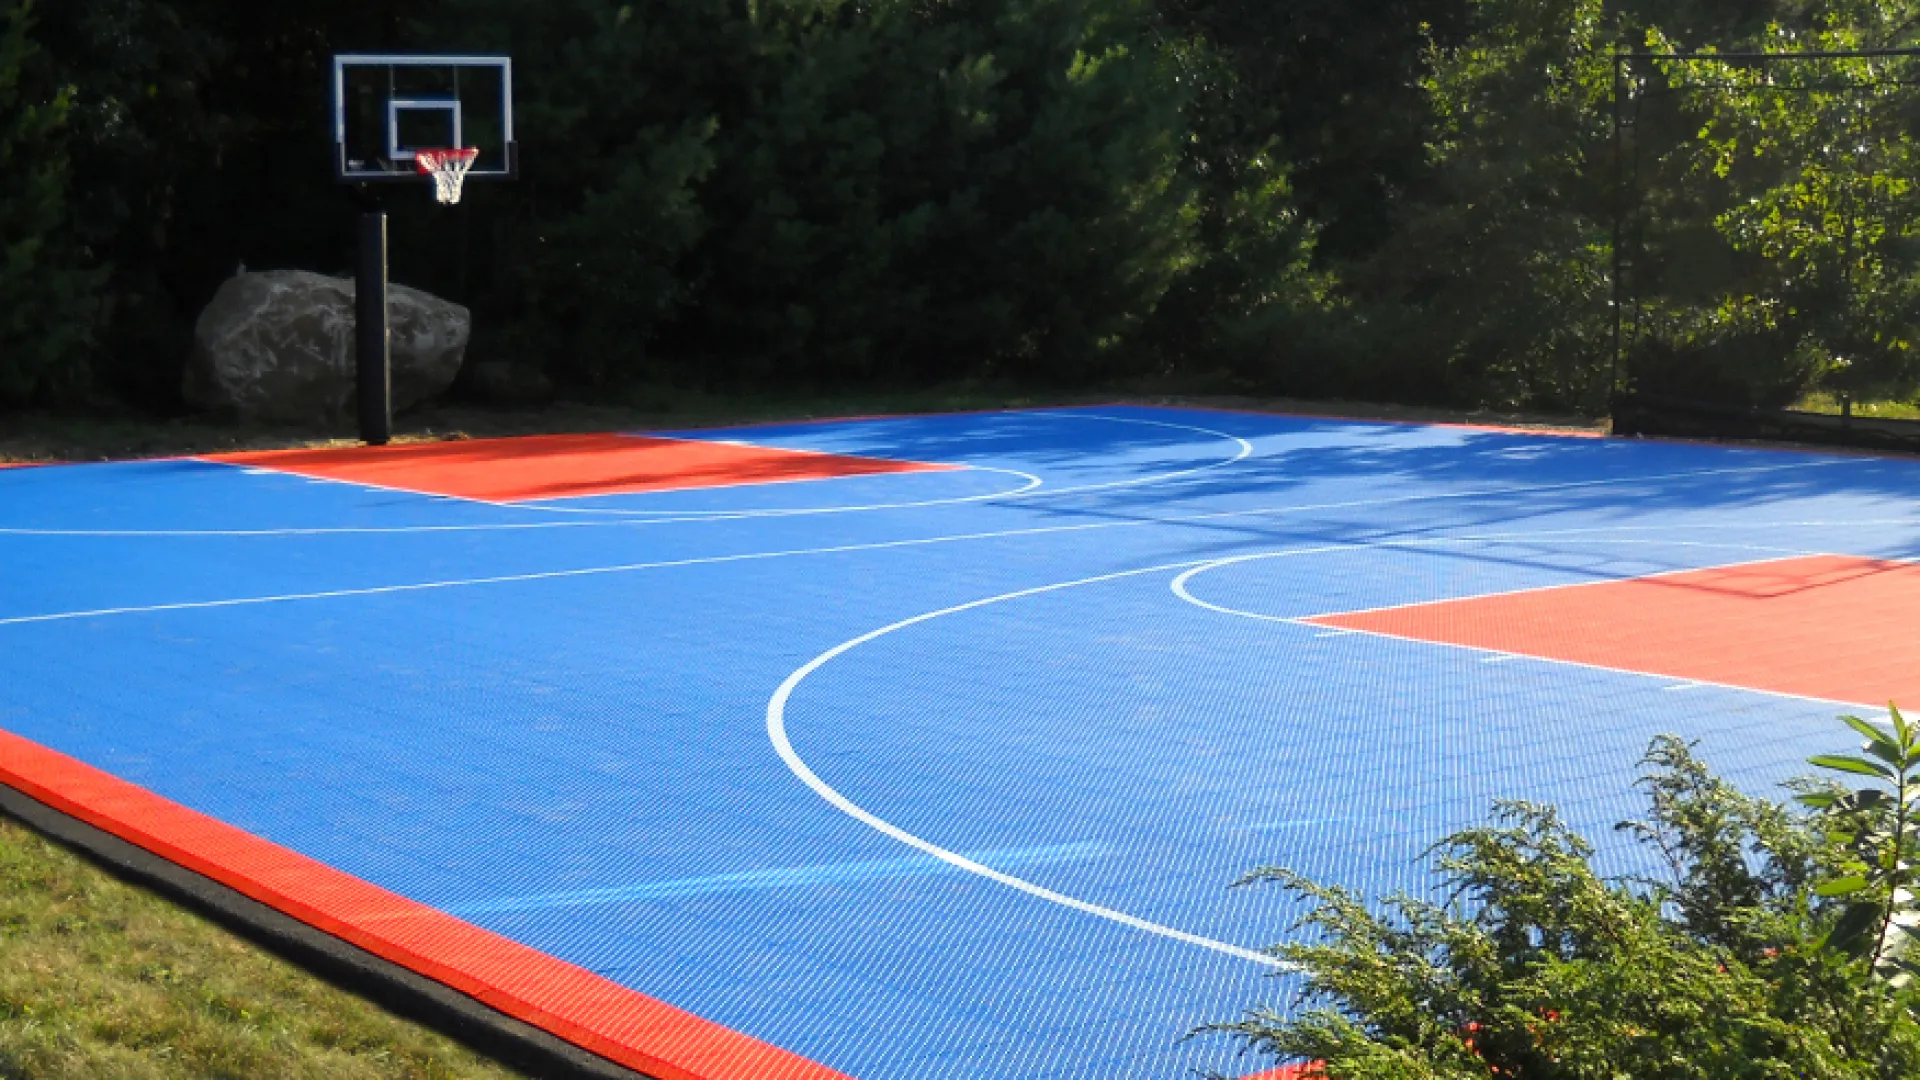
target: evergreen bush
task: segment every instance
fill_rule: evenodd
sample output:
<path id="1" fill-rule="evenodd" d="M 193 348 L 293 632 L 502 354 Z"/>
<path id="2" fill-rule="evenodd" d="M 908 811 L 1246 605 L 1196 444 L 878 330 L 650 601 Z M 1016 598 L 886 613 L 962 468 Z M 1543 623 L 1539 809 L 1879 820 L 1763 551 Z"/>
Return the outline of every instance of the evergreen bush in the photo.
<path id="1" fill-rule="evenodd" d="M 1503 801 L 1488 824 L 1446 837 L 1432 851 L 1441 900 L 1395 895 L 1376 907 L 1346 889 L 1318 884 L 1278 867 L 1258 870 L 1246 883 L 1278 883 L 1309 904 L 1296 942 L 1272 950 L 1295 967 L 1304 984 L 1299 1010 L 1262 1009 L 1209 1030 L 1235 1036 L 1251 1051 L 1311 1063 L 1330 1080 L 1773 1080 L 1905 1080 L 1920 1074 L 1920 992 L 1912 984 L 1916 859 L 1920 857 L 1920 734 L 1895 708 L 1890 728 L 1844 718 L 1867 742 L 1861 754 L 1817 756 L 1812 763 L 1858 784 L 1800 780 L 1787 804 L 1752 797 L 1711 774 L 1688 743 L 1668 736 L 1654 741 L 1643 764 L 1648 816 L 1622 825 L 1658 872 L 1625 880 L 1604 878 L 1594 867 L 1595 848 L 1548 806 Z"/>

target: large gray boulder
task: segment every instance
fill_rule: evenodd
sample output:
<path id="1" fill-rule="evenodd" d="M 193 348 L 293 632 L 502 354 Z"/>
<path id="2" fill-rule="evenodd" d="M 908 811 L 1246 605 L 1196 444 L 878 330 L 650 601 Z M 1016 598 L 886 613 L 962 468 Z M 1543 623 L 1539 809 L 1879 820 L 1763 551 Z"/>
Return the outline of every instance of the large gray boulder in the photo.
<path id="1" fill-rule="evenodd" d="M 225 282 L 199 318 L 183 388 L 188 401 L 197 406 L 264 422 L 326 424 L 340 421 L 352 413 L 356 385 L 354 282 L 301 271 L 241 273 Z M 469 309 L 397 284 L 389 289 L 392 407 L 401 409 L 446 391 L 459 371 L 472 328 Z"/>

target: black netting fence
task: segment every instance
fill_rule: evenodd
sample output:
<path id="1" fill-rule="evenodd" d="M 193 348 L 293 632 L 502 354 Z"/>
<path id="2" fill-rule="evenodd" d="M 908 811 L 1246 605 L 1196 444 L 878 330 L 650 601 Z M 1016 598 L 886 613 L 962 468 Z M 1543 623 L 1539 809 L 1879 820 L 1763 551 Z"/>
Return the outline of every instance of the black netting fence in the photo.
<path id="1" fill-rule="evenodd" d="M 1920 447 L 1920 423 L 1866 414 L 1900 412 L 1920 394 L 1920 73 L 1920 51 L 1904 50 L 1730 54 L 1624 54 L 1615 58 L 1615 422 L 1621 432 L 1798 439 Z"/>

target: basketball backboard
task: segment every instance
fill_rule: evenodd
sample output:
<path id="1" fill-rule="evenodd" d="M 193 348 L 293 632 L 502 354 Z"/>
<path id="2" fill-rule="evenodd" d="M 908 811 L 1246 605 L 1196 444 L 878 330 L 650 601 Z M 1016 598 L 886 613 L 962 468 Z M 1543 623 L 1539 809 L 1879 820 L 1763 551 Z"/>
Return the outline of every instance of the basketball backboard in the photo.
<path id="1" fill-rule="evenodd" d="M 432 183 L 417 167 L 416 156 L 421 150 L 478 149 L 466 179 L 508 179 L 517 173 L 517 146 L 514 133 L 512 69 L 509 57 L 482 55 L 343 54 L 333 58 L 333 128 L 336 178 L 345 183 L 411 182 Z"/>

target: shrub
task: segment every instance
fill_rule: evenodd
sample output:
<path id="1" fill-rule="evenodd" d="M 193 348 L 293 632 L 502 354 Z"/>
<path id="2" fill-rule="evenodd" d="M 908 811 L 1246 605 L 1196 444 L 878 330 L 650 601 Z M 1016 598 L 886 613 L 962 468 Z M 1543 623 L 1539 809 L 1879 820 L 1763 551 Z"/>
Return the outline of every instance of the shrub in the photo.
<path id="1" fill-rule="evenodd" d="M 1650 814 L 1620 827 L 1646 848 L 1663 875 L 1610 881 L 1593 869 L 1594 848 L 1549 807 L 1521 802 L 1498 803 L 1490 823 L 1446 837 L 1431 851 L 1448 903 L 1395 895 L 1377 909 L 1346 889 L 1317 884 L 1283 869 L 1261 869 L 1246 881 L 1279 883 L 1309 902 L 1304 941 L 1275 948 L 1305 980 L 1299 1011 L 1258 1010 L 1210 1030 L 1239 1038 L 1250 1051 L 1317 1063 L 1332 1080 L 1428 1080 L 1502 1077 L 1516 1080 L 1727 1080 L 1731 1078 L 1890 1079 L 1920 1076 L 1920 995 L 1907 982 L 1917 810 L 1920 803 L 1920 735 L 1895 709 L 1892 731 L 1845 717 L 1868 742 L 1862 755 L 1824 756 L 1811 763 L 1865 782 L 1857 789 L 1811 780 L 1795 783 L 1799 807 L 1745 795 L 1709 772 L 1686 743 L 1668 736 L 1654 741 L 1642 766 Z"/>

